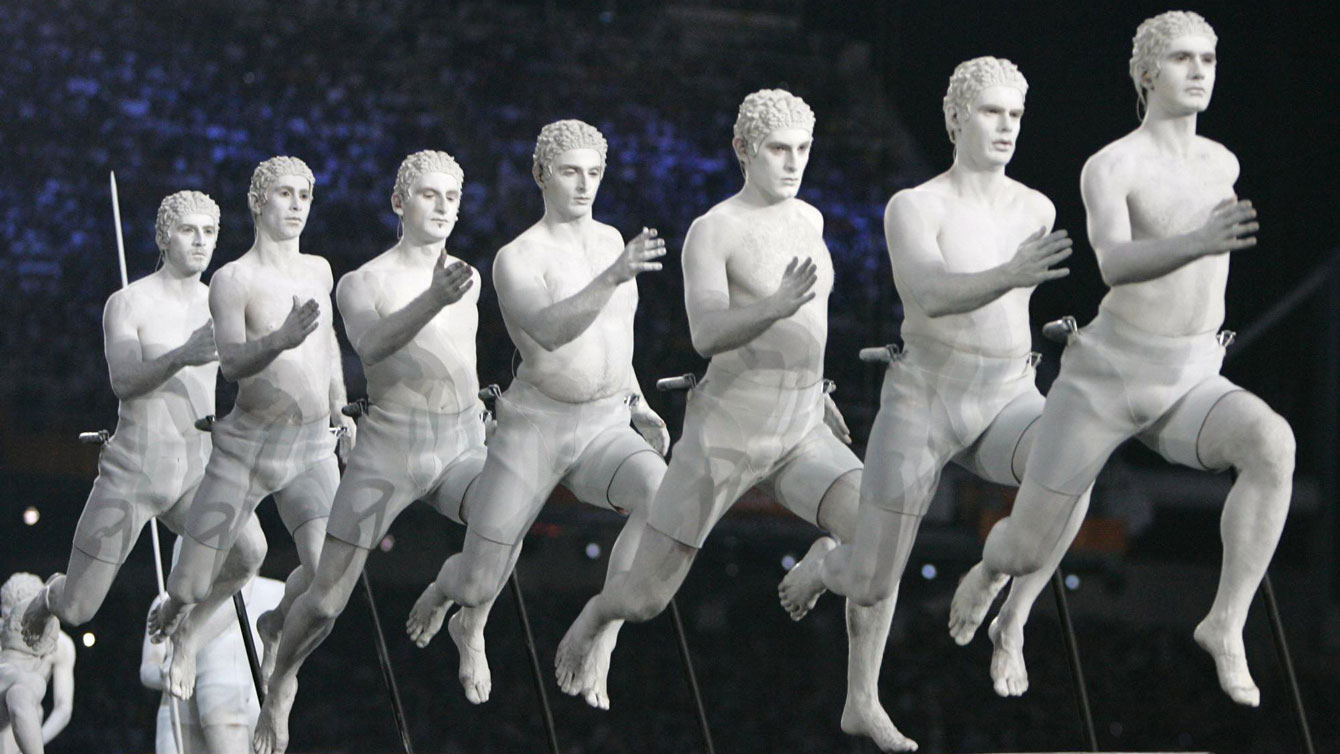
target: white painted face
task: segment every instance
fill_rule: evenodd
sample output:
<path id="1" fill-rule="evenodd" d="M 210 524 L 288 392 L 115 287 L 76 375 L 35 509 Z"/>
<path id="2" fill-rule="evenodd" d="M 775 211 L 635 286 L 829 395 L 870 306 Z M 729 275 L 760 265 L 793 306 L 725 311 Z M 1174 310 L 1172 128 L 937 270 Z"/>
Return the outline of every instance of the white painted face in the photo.
<path id="1" fill-rule="evenodd" d="M 813 140 L 811 132 L 800 128 L 782 128 L 771 132 L 764 138 L 756 154 L 751 154 L 752 148 L 744 145 L 742 140 L 736 141 L 737 155 L 745 164 L 746 182 L 772 202 L 796 197 L 809 159 Z"/>
<path id="2" fill-rule="evenodd" d="M 281 175 L 275 179 L 266 192 L 265 199 L 256 218 L 257 228 L 266 232 L 269 237 L 275 240 L 290 240 L 298 237 L 305 227 L 313 196 L 312 185 L 306 178 L 294 175 Z"/>
<path id="3" fill-rule="evenodd" d="M 1215 83 L 1217 59 L 1214 42 L 1201 35 L 1184 35 L 1173 40 L 1159 60 L 1159 69 L 1149 82 L 1148 98 L 1151 108 L 1156 105 L 1166 112 L 1178 115 L 1185 115 L 1202 112 L 1208 107 Z"/>
<path id="4" fill-rule="evenodd" d="M 604 173 L 604 163 L 597 151 L 588 147 L 564 151 L 542 172 L 542 188 L 546 209 L 569 219 L 590 215 L 595 197 Z"/>
<path id="5" fill-rule="evenodd" d="M 1004 166 L 1013 158 L 1024 112 L 1024 94 L 1017 89 L 1009 86 L 992 86 L 982 90 L 973 103 L 972 109 L 965 118 L 959 121 L 960 127 L 956 139 L 956 148 L 959 159 L 973 165 L 993 166 Z"/>
<path id="6" fill-rule="evenodd" d="M 397 206 L 403 219 L 405 238 L 412 243 L 421 244 L 439 243 L 449 237 L 458 219 L 462 190 L 461 182 L 454 176 L 440 172 L 427 172 L 418 176 L 404 196 L 393 197 L 393 205 Z"/>
<path id="7" fill-rule="evenodd" d="M 192 213 L 182 216 L 169 231 L 167 248 L 164 252 L 164 264 L 175 272 L 184 275 L 201 273 L 208 265 L 216 247 L 218 228 L 217 223 L 211 215 L 203 213 Z"/>

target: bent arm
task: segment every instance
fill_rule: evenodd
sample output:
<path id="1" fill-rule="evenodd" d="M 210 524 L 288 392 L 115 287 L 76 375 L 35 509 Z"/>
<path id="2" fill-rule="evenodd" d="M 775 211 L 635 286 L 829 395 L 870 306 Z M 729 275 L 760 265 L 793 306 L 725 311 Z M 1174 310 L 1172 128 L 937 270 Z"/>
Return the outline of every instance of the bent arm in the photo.
<path id="1" fill-rule="evenodd" d="M 366 366 L 372 366 L 398 351 L 410 342 L 444 307 L 430 289 L 426 289 L 398 311 L 383 316 L 376 307 L 372 281 L 365 275 L 356 272 L 345 276 L 337 288 L 337 300 L 347 336 L 360 359 Z"/>
<path id="2" fill-rule="evenodd" d="M 130 303 L 124 295 L 113 294 L 106 304 L 103 317 L 104 345 L 112 389 L 119 400 L 125 401 L 146 395 L 164 384 L 178 371 L 187 365 L 182 346 L 176 348 L 155 359 L 144 359 L 138 331 L 133 321 Z"/>
<path id="3" fill-rule="evenodd" d="M 685 288 L 685 301 L 693 345 L 696 351 L 705 358 L 744 346 L 758 337 L 785 315 L 774 307 L 767 296 L 747 305 L 731 307 L 725 251 L 722 247 L 726 241 L 713 223 L 698 221 L 692 225 L 685 239 L 682 260 Z"/>
<path id="4" fill-rule="evenodd" d="M 51 678 L 52 700 L 53 706 L 41 728 L 43 743 L 48 743 L 67 726 L 71 718 L 73 705 L 75 650 L 73 641 L 63 632 L 58 638 Z"/>
<path id="5" fill-rule="evenodd" d="M 1196 231 L 1160 239 L 1133 240 L 1125 182 L 1119 174 L 1120 167 L 1114 160 L 1093 158 L 1085 166 L 1081 175 L 1081 189 L 1086 212 L 1087 233 L 1096 255 L 1103 282 L 1110 287 L 1158 279 L 1212 252 Z"/>
<path id="6" fill-rule="evenodd" d="M 547 351 L 553 351 L 577 338 L 590 327 L 610 300 L 620 284 L 610 268 L 601 271 L 581 290 L 569 297 L 557 301 L 540 271 L 516 250 L 505 249 L 495 258 L 494 279 L 501 307 L 507 312 L 512 323 Z"/>
<path id="7" fill-rule="evenodd" d="M 244 288 L 234 277 L 221 271 L 211 281 L 209 300 L 211 315 L 215 324 L 215 332 L 221 372 L 225 379 L 236 381 L 257 374 L 275 360 L 286 349 L 273 332 L 252 341 L 246 338 L 245 315 L 246 297 Z"/>
<path id="8" fill-rule="evenodd" d="M 948 270 L 932 223 L 927 221 L 927 208 L 910 195 L 899 194 L 890 201 L 885 213 L 885 234 L 892 267 L 897 277 L 899 296 L 911 299 L 931 318 L 974 311 L 994 301 L 1021 284 L 1011 272 L 1008 262 L 979 272 L 955 272 Z"/>

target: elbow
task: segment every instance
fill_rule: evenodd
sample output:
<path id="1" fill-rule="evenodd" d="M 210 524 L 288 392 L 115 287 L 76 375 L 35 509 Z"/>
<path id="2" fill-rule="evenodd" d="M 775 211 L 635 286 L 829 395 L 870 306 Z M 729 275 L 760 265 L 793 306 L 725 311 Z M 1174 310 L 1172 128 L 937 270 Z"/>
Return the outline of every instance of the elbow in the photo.
<path id="1" fill-rule="evenodd" d="M 726 349 L 721 348 L 719 343 L 713 339 L 696 335 L 692 335 L 691 339 L 694 350 L 704 359 L 709 359 Z"/>

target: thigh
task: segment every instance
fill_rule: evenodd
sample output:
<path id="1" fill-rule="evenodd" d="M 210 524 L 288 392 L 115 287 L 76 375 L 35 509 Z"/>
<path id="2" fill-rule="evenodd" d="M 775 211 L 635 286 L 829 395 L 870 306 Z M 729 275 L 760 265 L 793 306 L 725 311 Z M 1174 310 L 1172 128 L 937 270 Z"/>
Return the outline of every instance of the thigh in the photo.
<path id="1" fill-rule="evenodd" d="M 1040 419 L 1045 406 L 1043 397 L 1030 384 L 1029 389 L 1017 396 L 1003 408 L 973 445 L 956 456 L 954 460 L 983 479 L 1002 485 L 1017 486 L 1021 483 L 1028 451 L 1024 441 L 1029 429 Z"/>
<path id="2" fill-rule="evenodd" d="M 440 513 L 456 523 L 468 524 L 469 514 L 464 507 L 467 494 L 472 485 L 481 474 L 487 458 L 486 448 L 482 444 L 465 450 L 449 463 L 440 476 L 437 484 L 423 500 Z"/>
<path id="3" fill-rule="evenodd" d="M 695 393 L 690 398 L 682 436 L 672 449 L 671 460 L 653 501 L 647 526 L 688 547 L 699 550 L 718 521 L 743 493 L 763 478 L 750 455 L 750 448 L 759 444 L 723 403 L 701 393 Z"/>
<path id="4" fill-rule="evenodd" d="M 293 479 L 282 489 L 275 492 L 274 497 L 280 516 L 290 533 L 296 532 L 302 525 L 317 519 L 329 518 L 336 489 L 340 480 L 337 460 L 332 453 Z"/>
<path id="5" fill-rule="evenodd" d="M 143 503 L 127 490 L 101 474 L 96 480 L 77 524 L 73 541 L 73 549 L 89 558 L 116 565 L 124 563 L 151 514 Z"/>
<path id="6" fill-rule="evenodd" d="M 1245 426 L 1245 421 L 1255 412 L 1272 412 L 1264 402 L 1218 373 L 1199 383 L 1173 405 L 1171 409 L 1138 436 L 1141 441 L 1171 462 L 1201 470 L 1220 471 L 1232 465 L 1215 439 L 1227 436 L 1235 426 Z M 1228 423 L 1210 428 L 1210 418 L 1222 404 L 1227 409 Z"/>
<path id="7" fill-rule="evenodd" d="M 861 500 L 863 505 L 872 505 L 887 511 L 915 515 L 923 515 L 937 487 L 942 469 L 952 456 L 962 449 L 949 417 L 928 381 L 926 372 L 896 364 L 886 374 L 880 409 L 872 426 L 866 451 L 866 466 L 862 477 Z"/>
<path id="8" fill-rule="evenodd" d="M 511 548 L 520 543 L 563 473 L 555 454 L 555 444 L 519 411 L 504 411 L 500 417 L 500 423 L 491 440 L 486 459 L 478 476 L 470 486 L 463 505 L 470 519 L 468 530 L 480 538 Z"/>
<path id="9" fill-rule="evenodd" d="M 230 548 L 238 533 L 267 492 L 255 486 L 251 464 L 255 457 L 247 443 L 235 449 L 232 443 L 221 436 L 215 438 L 215 443 L 203 478 L 193 497 L 186 519 L 186 534 L 198 543 L 216 550 L 226 550 Z"/>
<path id="10" fill-rule="evenodd" d="M 1120 392 L 1113 393 L 1106 390 L 1106 386 L 1089 384 L 1080 379 L 1066 380 L 1064 368 L 1061 377 L 1055 382 L 1046 400 L 1042 414 L 1035 427 L 1026 465 L 1025 478 L 1034 481 L 1038 486 L 1057 493 L 1076 496 L 1088 489 L 1111 454 L 1123 441 L 1135 434 L 1136 429 L 1130 421 L 1119 418 L 1111 407 L 1125 400 Z"/>
<path id="11" fill-rule="evenodd" d="M 821 424 L 811 430 L 792 453 L 768 476 L 766 483 L 777 502 L 809 523 L 820 525 L 820 507 L 827 493 L 839 479 L 852 472 L 862 470 L 862 464 L 849 447 L 836 438 L 826 425 Z M 859 498 L 854 496 L 850 499 L 853 509 Z"/>
<path id="12" fill-rule="evenodd" d="M 424 491 L 410 480 L 409 474 L 400 472 L 401 466 L 393 463 L 383 464 L 373 463 L 361 440 L 354 450 L 356 457 L 348 466 L 336 489 L 327 522 L 326 534 L 343 542 L 370 550 L 383 538 L 397 516 Z"/>
<path id="13" fill-rule="evenodd" d="M 616 505 L 611 495 L 615 478 L 633 457 L 644 454 L 652 464 L 659 462 L 663 474 L 664 463 L 643 437 L 629 425 L 625 424 L 606 429 L 595 437 L 582 452 L 561 482 L 580 500 L 590 505 L 607 509 L 627 512 L 629 508 Z M 636 468 L 644 468 L 640 463 Z"/>

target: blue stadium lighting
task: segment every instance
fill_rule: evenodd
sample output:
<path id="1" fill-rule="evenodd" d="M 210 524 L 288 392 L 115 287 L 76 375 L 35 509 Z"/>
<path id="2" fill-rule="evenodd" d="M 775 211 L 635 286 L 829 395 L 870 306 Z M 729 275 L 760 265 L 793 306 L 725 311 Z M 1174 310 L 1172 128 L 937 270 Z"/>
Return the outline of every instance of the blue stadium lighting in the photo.
<path id="1" fill-rule="evenodd" d="M 1081 580 L 1077 575 L 1073 574 L 1068 574 L 1065 578 L 1064 583 L 1068 590 L 1075 591 L 1081 586 Z"/>
<path id="2" fill-rule="evenodd" d="M 928 562 L 927 564 L 923 565 L 920 571 L 923 578 L 928 581 L 936 578 L 938 571 L 935 565 Z"/>
<path id="3" fill-rule="evenodd" d="M 596 543 L 592 542 L 587 544 L 585 548 L 585 554 L 588 559 L 595 560 L 599 558 L 601 554 L 601 547 Z"/>
<path id="4" fill-rule="evenodd" d="M 797 561 L 793 554 L 787 553 L 789 554 L 784 555 L 781 561 L 782 568 L 788 572 L 796 565 Z"/>

